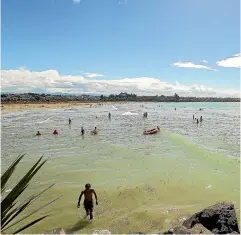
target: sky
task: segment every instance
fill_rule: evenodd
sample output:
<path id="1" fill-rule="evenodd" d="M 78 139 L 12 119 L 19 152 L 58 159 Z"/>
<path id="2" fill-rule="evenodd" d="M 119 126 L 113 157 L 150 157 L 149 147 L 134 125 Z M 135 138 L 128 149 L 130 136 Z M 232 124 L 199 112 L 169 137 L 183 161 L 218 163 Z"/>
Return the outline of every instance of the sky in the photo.
<path id="1" fill-rule="evenodd" d="M 176 93 L 181 96 L 201 96 L 234 97 L 240 96 L 240 70 L 241 66 L 240 43 L 240 0 L 234 0 L 71 0 L 2 0 L 1 27 L 2 31 L 1 46 L 1 92 L 21 92 L 54 93 L 58 92 L 78 94 L 118 94 L 122 92 L 134 93 L 138 95 L 172 95 Z"/>

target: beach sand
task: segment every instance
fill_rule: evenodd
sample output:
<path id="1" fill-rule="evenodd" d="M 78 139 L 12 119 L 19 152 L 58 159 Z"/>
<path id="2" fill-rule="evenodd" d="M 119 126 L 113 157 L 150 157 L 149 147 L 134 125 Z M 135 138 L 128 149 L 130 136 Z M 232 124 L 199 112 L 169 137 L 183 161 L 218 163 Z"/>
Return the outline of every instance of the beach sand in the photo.
<path id="1" fill-rule="evenodd" d="M 48 102 L 50 103 L 2 103 L 1 106 L 1 113 L 4 114 L 11 112 L 17 112 L 25 110 L 43 110 L 52 109 L 71 108 L 89 108 L 92 104 L 92 108 L 93 106 L 97 106 L 100 104 L 98 103 L 90 102 L 92 103 L 86 102 L 59 102 L 54 103 Z"/>

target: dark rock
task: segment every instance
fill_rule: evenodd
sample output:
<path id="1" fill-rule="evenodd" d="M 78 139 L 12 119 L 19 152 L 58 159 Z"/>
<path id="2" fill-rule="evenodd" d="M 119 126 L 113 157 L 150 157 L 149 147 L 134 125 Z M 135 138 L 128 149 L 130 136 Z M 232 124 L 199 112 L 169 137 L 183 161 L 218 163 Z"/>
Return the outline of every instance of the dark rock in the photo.
<path id="1" fill-rule="evenodd" d="M 190 230 L 183 226 L 177 226 L 179 227 L 175 227 L 173 231 L 173 234 L 191 234 Z"/>
<path id="2" fill-rule="evenodd" d="M 198 234 L 196 233 L 203 234 L 212 234 L 212 232 L 206 228 L 201 224 L 196 224 L 196 226 L 195 224 L 191 230 L 192 235 L 193 234 Z"/>
<path id="3" fill-rule="evenodd" d="M 195 213 L 197 214 L 192 215 L 189 219 L 185 220 L 182 225 L 189 229 L 193 227 L 195 224 L 199 223 L 199 213 Z"/>
<path id="4" fill-rule="evenodd" d="M 169 230 L 163 233 L 164 234 L 173 234 L 174 230 L 175 229 L 169 229 Z"/>
<path id="5" fill-rule="evenodd" d="M 195 224 L 199 223 L 209 230 L 213 233 L 218 234 L 225 234 L 235 232 L 239 233 L 239 230 L 236 215 L 234 208 L 234 205 L 231 203 L 219 203 L 205 209 L 200 212 L 195 214 L 185 221 L 183 222 L 183 226 L 189 229 L 193 228 Z"/>
<path id="6" fill-rule="evenodd" d="M 200 224 L 196 224 L 196 225 L 189 229 L 183 226 L 177 226 L 173 228 L 175 229 L 169 229 L 169 230 L 164 232 L 163 234 L 212 234 L 212 232 L 207 229 L 202 225 Z"/>

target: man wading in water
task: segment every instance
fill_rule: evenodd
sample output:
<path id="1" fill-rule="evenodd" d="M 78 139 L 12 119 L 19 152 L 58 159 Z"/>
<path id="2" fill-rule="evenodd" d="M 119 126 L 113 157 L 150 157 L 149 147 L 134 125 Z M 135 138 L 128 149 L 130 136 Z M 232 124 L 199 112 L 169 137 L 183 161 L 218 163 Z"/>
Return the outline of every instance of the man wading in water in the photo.
<path id="1" fill-rule="evenodd" d="M 86 216 L 89 216 L 90 214 L 90 220 L 94 219 L 93 218 L 93 200 L 92 195 L 94 194 L 96 201 L 96 205 L 98 205 L 97 196 L 94 189 L 91 189 L 91 185 L 90 184 L 86 184 L 85 186 L 85 190 L 80 193 L 82 194 L 80 194 L 77 207 L 79 208 L 80 207 L 80 203 L 82 195 L 84 195 L 84 207 L 86 211 Z"/>

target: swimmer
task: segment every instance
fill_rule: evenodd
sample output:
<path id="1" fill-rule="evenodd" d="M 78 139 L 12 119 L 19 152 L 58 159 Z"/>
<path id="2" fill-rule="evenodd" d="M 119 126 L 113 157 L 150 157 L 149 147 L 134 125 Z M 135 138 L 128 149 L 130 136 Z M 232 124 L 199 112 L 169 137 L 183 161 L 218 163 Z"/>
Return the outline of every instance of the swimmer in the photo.
<path id="1" fill-rule="evenodd" d="M 57 130 L 54 130 L 53 134 L 55 135 L 58 134 Z"/>
<path id="2" fill-rule="evenodd" d="M 42 134 L 38 131 L 36 134 L 36 136 L 40 136 Z"/>

